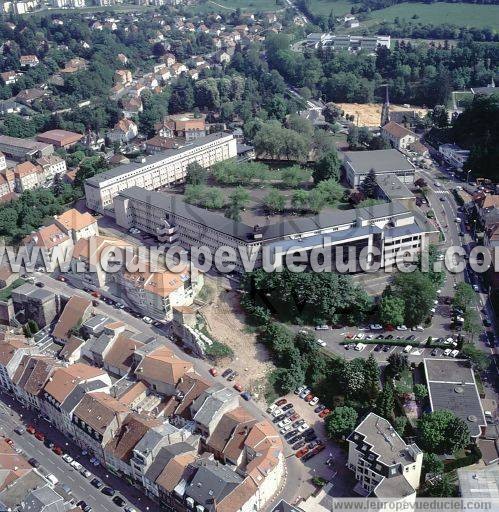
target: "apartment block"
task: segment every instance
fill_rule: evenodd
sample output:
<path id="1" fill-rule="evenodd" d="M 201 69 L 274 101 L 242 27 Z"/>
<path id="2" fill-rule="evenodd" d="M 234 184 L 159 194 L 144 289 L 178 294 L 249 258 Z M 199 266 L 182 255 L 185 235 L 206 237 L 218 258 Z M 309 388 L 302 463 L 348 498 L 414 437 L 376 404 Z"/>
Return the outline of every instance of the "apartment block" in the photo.
<path id="1" fill-rule="evenodd" d="M 161 187 L 167 187 L 173 184 L 181 182 L 185 179 L 187 166 L 193 162 L 197 162 L 203 167 L 207 168 L 218 162 L 237 156 L 236 140 L 232 135 L 224 133 L 217 133 L 196 140 L 190 144 L 178 149 L 173 149 L 145 158 L 143 162 L 136 162 L 119 166 L 113 169 L 97 175 L 85 181 L 85 195 L 88 208 L 101 212 L 112 210 L 113 206 L 113 199 L 123 190 L 136 186 L 148 190 L 156 190 Z"/>

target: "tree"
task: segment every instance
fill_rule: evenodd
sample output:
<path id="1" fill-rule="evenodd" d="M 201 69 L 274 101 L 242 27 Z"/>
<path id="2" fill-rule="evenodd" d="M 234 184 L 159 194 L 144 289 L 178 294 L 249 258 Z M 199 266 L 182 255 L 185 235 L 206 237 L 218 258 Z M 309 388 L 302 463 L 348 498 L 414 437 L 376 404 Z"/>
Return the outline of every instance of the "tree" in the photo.
<path id="1" fill-rule="evenodd" d="M 192 162 L 187 165 L 186 170 L 186 183 L 193 185 L 200 185 L 206 183 L 206 172 L 204 168 L 197 162 Z"/>
<path id="2" fill-rule="evenodd" d="M 237 222 L 241 221 L 240 220 L 240 212 L 242 208 L 244 208 L 249 201 L 250 200 L 250 196 L 249 192 L 241 187 L 237 187 L 229 196 L 229 205 L 225 213 L 225 216 Z"/>
<path id="3" fill-rule="evenodd" d="M 442 474 L 444 470 L 444 465 L 441 459 L 435 453 L 425 452 L 423 456 L 422 470 L 424 475 L 430 474 L 437 475 Z"/>
<path id="4" fill-rule="evenodd" d="M 52 189 L 53 193 L 55 197 L 58 197 L 62 195 L 64 191 L 64 184 L 61 177 L 60 173 L 57 173 L 54 177 Z"/>
<path id="5" fill-rule="evenodd" d="M 431 118 L 435 126 L 439 128 L 446 128 L 449 124 L 449 115 L 447 110 L 444 105 L 436 105 L 431 113 Z"/>
<path id="6" fill-rule="evenodd" d="M 380 370 L 379 366 L 374 357 L 372 353 L 364 363 L 365 390 L 366 394 L 370 400 L 375 400 L 379 394 L 380 388 Z"/>
<path id="7" fill-rule="evenodd" d="M 469 359 L 477 370 L 481 372 L 487 370 L 491 362 L 489 358 L 486 353 L 482 352 L 479 348 L 472 343 L 464 343 L 461 350 L 462 355 L 463 355 Z"/>
<path id="8" fill-rule="evenodd" d="M 357 358 L 350 361 L 347 361 L 344 367 L 342 378 L 342 382 L 345 394 L 351 397 L 357 396 L 364 391 L 365 385 L 364 362 L 361 358 Z"/>
<path id="9" fill-rule="evenodd" d="M 436 292 L 435 286 L 428 275 L 418 270 L 408 273 L 401 273 L 395 276 L 394 282 L 392 286 L 392 292 L 394 296 L 399 297 L 404 301 L 405 307 L 404 316 L 406 325 L 411 326 L 419 325 L 427 318 L 435 300 Z"/>
<path id="10" fill-rule="evenodd" d="M 305 376 L 301 367 L 293 367 L 291 368 L 278 368 L 272 371 L 269 380 L 278 391 L 281 394 L 287 394 L 294 390 L 304 382 Z"/>
<path id="11" fill-rule="evenodd" d="M 348 130 L 347 141 L 349 145 L 350 149 L 354 149 L 358 147 L 359 143 L 359 129 L 355 126 L 350 126 Z"/>
<path id="12" fill-rule="evenodd" d="M 394 427 L 398 434 L 402 437 L 404 436 L 406 428 L 408 421 L 406 416 L 399 416 L 394 419 L 393 424 Z"/>
<path id="13" fill-rule="evenodd" d="M 390 421 L 393 417 L 393 413 L 395 404 L 395 393 L 393 385 L 390 381 L 387 381 L 378 397 L 376 404 L 376 412 L 382 417 Z"/>
<path id="14" fill-rule="evenodd" d="M 301 182 L 310 177 L 309 173 L 304 169 L 298 166 L 294 166 L 286 168 L 282 171 L 282 178 L 283 184 L 289 187 L 294 187 L 298 186 Z"/>
<path id="15" fill-rule="evenodd" d="M 469 444 L 470 440 L 470 435 L 469 430 L 465 422 L 454 415 L 451 411 L 445 410 L 439 410 L 428 414 L 424 414 L 418 422 L 419 440 L 423 450 L 439 454 L 448 453 L 453 453 L 463 448 Z"/>
<path id="16" fill-rule="evenodd" d="M 386 371 L 392 376 L 396 376 L 409 368 L 408 355 L 397 352 L 393 352 L 387 359 L 388 365 Z"/>
<path id="17" fill-rule="evenodd" d="M 377 184 L 376 175 L 374 169 L 371 169 L 365 178 L 360 187 L 362 191 L 367 198 L 375 199 L 377 196 L 378 185 Z"/>
<path id="18" fill-rule="evenodd" d="M 350 434 L 354 429 L 357 423 L 358 413 L 351 407 L 345 406 L 335 407 L 333 412 L 326 417 L 325 425 L 328 436 L 333 439 L 339 439 Z"/>
<path id="19" fill-rule="evenodd" d="M 339 157 L 338 152 L 334 149 L 332 149 L 323 154 L 321 158 L 315 163 L 313 173 L 313 178 L 315 183 L 317 184 L 321 181 L 332 179 L 338 181 L 340 176 L 340 171 L 341 161 Z"/>
<path id="20" fill-rule="evenodd" d="M 414 386 L 414 391 L 416 399 L 420 402 L 421 402 L 428 396 L 428 392 L 427 387 L 423 384 L 419 384 L 419 383 Z"/>
<path id="21" fill-rule="evenodd" d="M 454 307 L 461 309 L 464 312 L 468 310 L 472 306 L 476 303 L 476 295 L 471 285 L 465 282 L 460 282 L 456 287 L 453 302 Z"/>
<path id="22" fill-rule="evenodd" d="M 452 482 L 449 476 L 445 474 L 433 485 L 428 487 L 427 495 L 430 497 L 439 497 L 441 498 L 452 497 L 456 495 L 456 486 Z"/>
<path id="23" fill-rule="evenodd" d="M 472 342 L 475 335 L 479 335 L 482 330 L 482 326 L 480 317 L 477 311 L 473 309 L 469 309 L 464 312 L 463 317 L 464 321 L 463 324 L 463 331 L 470 335 Z"/>
<path id="24" fill-rule="evenodd" d="M 281 212 L 285 209 L 285 205 L 286 201 L 285 197 L 276 190 L 272 190 L 263 198 L 263 203 L 266 209 L 271 213 Z"/>
<path id="25" fill-rule="evenodd" d="M 390 295 L 386 295 L 381 298 L 379 309 L 379 317 L 382 324 L 396 326 L 404 324 L 404 320 L 405 304 L 402 298 Z"/>
<path id="26" fill-rule="evenodd" d="M 294 209 L 301 210 L 305 210 L 307 206 L 308 202 L 308 193 L 307 191 L 302 189 L 297 189 L 299 190 L 294 191 L 291 199 L 291 205 Z"/>

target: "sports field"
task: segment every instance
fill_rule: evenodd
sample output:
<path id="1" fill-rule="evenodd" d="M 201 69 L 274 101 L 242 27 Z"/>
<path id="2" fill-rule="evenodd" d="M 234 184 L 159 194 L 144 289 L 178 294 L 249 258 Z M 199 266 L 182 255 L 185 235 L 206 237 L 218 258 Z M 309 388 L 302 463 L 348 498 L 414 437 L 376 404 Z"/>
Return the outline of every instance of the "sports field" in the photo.
<path id="1" fill-rule="evenodd" d="M 381 10 L 375 10 L 370 13 L 370 17 L 379 21 L 393 21 L 396 17 L 420 23 L 439 25 L 445 23 L 461 26 L 481 28 L 489 27 L 492 29 L 499 30 L 499 5 L 491 5 L 460 3 L 454 4 L 443 2 L 438 2 L 433 4 L 415 3 L 406 3 L 400 4 Z M 419 17 L 416 19 L 410 19 L 415 15 Z"/>

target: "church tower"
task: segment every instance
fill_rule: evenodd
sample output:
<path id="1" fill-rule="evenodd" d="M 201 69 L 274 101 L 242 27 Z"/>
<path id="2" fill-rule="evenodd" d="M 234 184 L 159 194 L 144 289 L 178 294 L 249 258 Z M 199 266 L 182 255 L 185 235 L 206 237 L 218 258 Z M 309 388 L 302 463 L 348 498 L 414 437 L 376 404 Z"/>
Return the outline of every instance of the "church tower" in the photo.
<path id="1" fill-rule="evenodd" d="M 388 84 L 385 85 L 386 90 L 386 94 L 385 101 L 382 107 L 380 123 L 380 127 L 382 127 L 387 124 L 390 120 L 390 114 L 389 109 L 390 105 L 389 100 L 389 93 Z"/>

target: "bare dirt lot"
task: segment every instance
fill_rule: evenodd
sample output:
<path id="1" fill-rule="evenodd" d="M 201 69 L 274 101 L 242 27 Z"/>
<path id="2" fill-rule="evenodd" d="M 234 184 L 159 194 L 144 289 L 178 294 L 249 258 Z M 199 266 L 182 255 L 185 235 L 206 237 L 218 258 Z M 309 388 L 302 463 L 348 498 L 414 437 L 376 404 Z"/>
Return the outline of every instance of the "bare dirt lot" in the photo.
<path id="1" fill-rule="evenodd" d="M 337 103 L 338 107 L 342 109 L 346 114 L 355 116 L 355 123 L 358 117 L 358 126 L 364 127 L 372 127 L 379 126 L 381 114 L 382 105 L 381 103 L 377 104 L 370 103 L 366 104 L 350 103 Z M 426 115 L 427 111 L 428 110 L 415 107 L 406 108 L 406 107 L 399 105 L 390 105 L 393 110 L 399 110 L 416 111 L 422 116 Z"/>
<path id="2" fill-rule="evenodd" d="M 273 367 L 269 353 L 262 344 L 256 342 L 256 334 L 250 331 L 246 325 L 243 312 L 239 304 L 239 293 L 235 291 L 228 291 L 217 285 L 214 280 L 209 280 L 209 286 L 213 289 L 207 305 L 203 306 L 200 310 L 206 321 L 209 332 L 215 339 L 230 346 L 234 352 L 234 359 L 220 362 L 218 369 L 222 371 L 229 366 L 240 374 L 235 380 L 253 393 L 255 398 L 263 399 L 263 391 L 266 380 L 265 376 Z"/>

